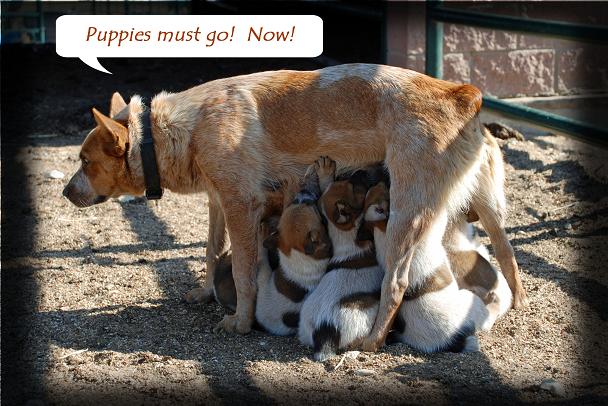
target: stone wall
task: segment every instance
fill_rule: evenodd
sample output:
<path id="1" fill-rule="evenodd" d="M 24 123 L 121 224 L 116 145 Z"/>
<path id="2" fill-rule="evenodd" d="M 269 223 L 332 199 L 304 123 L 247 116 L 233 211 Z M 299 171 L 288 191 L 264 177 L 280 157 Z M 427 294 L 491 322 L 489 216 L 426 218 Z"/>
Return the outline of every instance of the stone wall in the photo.
<path id="1" fill-rule="evenodd" d="M 486 93 L 501 97 L 540 96 L 608 92 L 608 45 L 598 45 L 504 31 L 484 29 L 444 23 L 444 78 L 452 81 L 473 83 Z M 405 67 L 424 72 L 425 48 L 425 7 L 423 3 L 389 2 L 387 6 L 386 35 L 386 59 L 388 64 Z M 602 25 L 608 25 L 608 4 L 578 3 L 523 3 L 513 2 L 496 4 L 484 3 L 450 4 L 446 6 L 526 18 L 547 19 Z"/>

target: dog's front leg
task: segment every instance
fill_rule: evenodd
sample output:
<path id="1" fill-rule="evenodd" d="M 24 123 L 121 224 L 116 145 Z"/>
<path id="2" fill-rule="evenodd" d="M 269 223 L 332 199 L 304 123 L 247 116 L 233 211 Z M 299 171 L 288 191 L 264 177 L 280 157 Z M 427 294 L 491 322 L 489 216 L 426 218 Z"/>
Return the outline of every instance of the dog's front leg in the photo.
<path id="1" fill-rule="evenodd" d="M 225 315 L 223 319 L 216 327 L 214 331 L 224 331 L 245 334 L 249 332 L 253 323 L 255 311 L 256 285 L 256 272 L 258 241 L 258 229 L 263 205 L 248 203 L 236 202 L 232 198 L 228 202 L 224 203 L 224 213 L 232 250 L 232 272 L 235 284 L 237 299 L 236 313 L 232 315 Z"/>
<path id="2" fill-rule="evenodd" d="M 206 266 L 206 270 L 205 281 L 203 287 L 193 289 L 186 293 L 184 297 L 188 303 L 207 303 L 213 299 L 213 281 L 218 259 L 222 253 L 226 250 L 228 241 L 223 210 L 216 196 L 210 194 L 208 206 L 209 208 L 209 223 L 208 238 L 205 258 Z"/>
<path id="3" fill-rule="evenodd" d="M 425 222 L 418 218 L 406 218 L 405 213 L 401 212 L 394 213 L 391 207 L 391 212 L 387 226 L 387 241 L 392 242 L 387 245 L 386 262 L 386 269 L 382 284 L 379 310 L 371 333 L 363 342 L 360 348 L 364 351 L 375 352 L 382 346 L 394 320 L 408 285 L 410 263 L 413 257 L 415 245 L 423 231 Z M 403 230 L 409 230 L 403 239 Z"/>
<path id="4" fill-rule="evenodd" d="M 371 333 L 363 342 L 362 347 L 364 351 L 377 351 L 383 344 L 402 301 L 409 282 L 409 271 L 415 248 L 432 224 L 440 198 L 442 190 L 434 185 L 432 178 L 425 172 L 425 168 L 412 165 L 404 167 L 397 156 L 389 150 L 386 160 L 391 179 L 390 196 L 390 213 L 387 225 L 386 267 L 381 290 L 380 307 Z"/>

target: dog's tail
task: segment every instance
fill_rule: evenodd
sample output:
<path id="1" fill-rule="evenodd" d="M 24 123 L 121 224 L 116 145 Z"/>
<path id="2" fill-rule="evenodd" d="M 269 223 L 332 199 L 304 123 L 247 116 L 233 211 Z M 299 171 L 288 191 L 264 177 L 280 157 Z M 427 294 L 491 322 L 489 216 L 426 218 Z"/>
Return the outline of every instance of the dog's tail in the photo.
<path id="1" fill-rule="evenodd" d="M 340 333 L 336 326 L 324 321 L 319 327 L 317 327 L 313 333 L 313 343 L 314 353 L 313 357 L 315 361 L 322 362 L 336 355 L 339 347 L 340 339 Z"/>
<path id="2" fill-rule="evenodd" d="M 235 313 L 237 301 L 235 284 L 232 273 L 232 257 L 230 252 L 224 252 L 218 259 L 213 277 L 213 288 L 215 300 L 226 309 Z"/>

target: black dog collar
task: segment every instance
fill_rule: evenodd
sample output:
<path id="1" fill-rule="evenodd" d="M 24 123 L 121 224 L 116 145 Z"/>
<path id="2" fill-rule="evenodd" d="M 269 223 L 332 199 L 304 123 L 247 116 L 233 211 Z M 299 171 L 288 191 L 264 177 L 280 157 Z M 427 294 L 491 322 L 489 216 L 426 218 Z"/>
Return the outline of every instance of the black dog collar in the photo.
<path id="1" fill-rule="evenodd" d="M 145 193 L 147 200 L 153 200 L 160 199 L 163 194 L 163 190 L 160 185 L 160 180 L 155 152 L 150 119 L 150 114 L 148 110 L 145 110 L 141 116 L 141 121 L 143 137 L 140 148 L 144 178 L 146 188 Z"/>

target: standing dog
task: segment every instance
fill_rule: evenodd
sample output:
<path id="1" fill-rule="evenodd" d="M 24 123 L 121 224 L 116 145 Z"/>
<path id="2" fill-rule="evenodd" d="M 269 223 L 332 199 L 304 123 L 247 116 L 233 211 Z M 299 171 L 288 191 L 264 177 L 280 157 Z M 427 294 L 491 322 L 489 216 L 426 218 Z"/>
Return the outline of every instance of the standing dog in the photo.
<path id="1" fill-rule="evenodd" d="M 233 270 L 238 301 L 235 315 L 226 315 L 217 328 L 242 333 L 250 331 L 254 316 L 256 292 L 255 273 L 258 246 L 257 233 L 269 186 L 277 183 L 294 184 L 300 179 L 309 163 L 321 155 L 330 155 L 343 167 L 357 167 L 384 160 L 391 177 L 392 214 L 387 226 L 386 274 L 383 281 L 380 310 L 372 332 L 362 347 L 374 351 L 382 344 L 408 285 L 408 274 L 415 245 L 422 242 L 445 207 L 453 211 L 470 201 L 486 230 L 492 225 L 499 234 L 501 223 L 492 223 L 492 207 L 484 207 L 484 196 L 472 195 L 476 180 L 474 176 L 484 144 L 481 125 L 477 116 L 481 106 L 481 93 L 474 86 L 453 84 L 404 69 L 380 65 L 348 64 L 308 72 L 290 71 L 265 72 L 213 81 L 176 94 L 162 92 L 152 100 L 150 117 L 161 186 L 179 193 L 207 192 L 209 196 L 210 228 L 207 255 L 206 297 L 212 297 L 212 275 L 217 259 L 225 248 L 227 228 L 233 252 Z M 142 113 L 146 107 L 137 95 L 127 105 L 117 93 L 112 99 L 110 118 L 94 109 L 93 114 L 98 126 L 85 138 L 80 154 L 82 165 L 65 188 L 64 195 L 81 208 L 123 194 L 143 194 L 145 187 L 140 151 L 142 139 Z M 511 247 L 505 238 L 497 252 L 497 258 L 513 292 L 515 306 L 523 305 L 526 298 Z"/>

